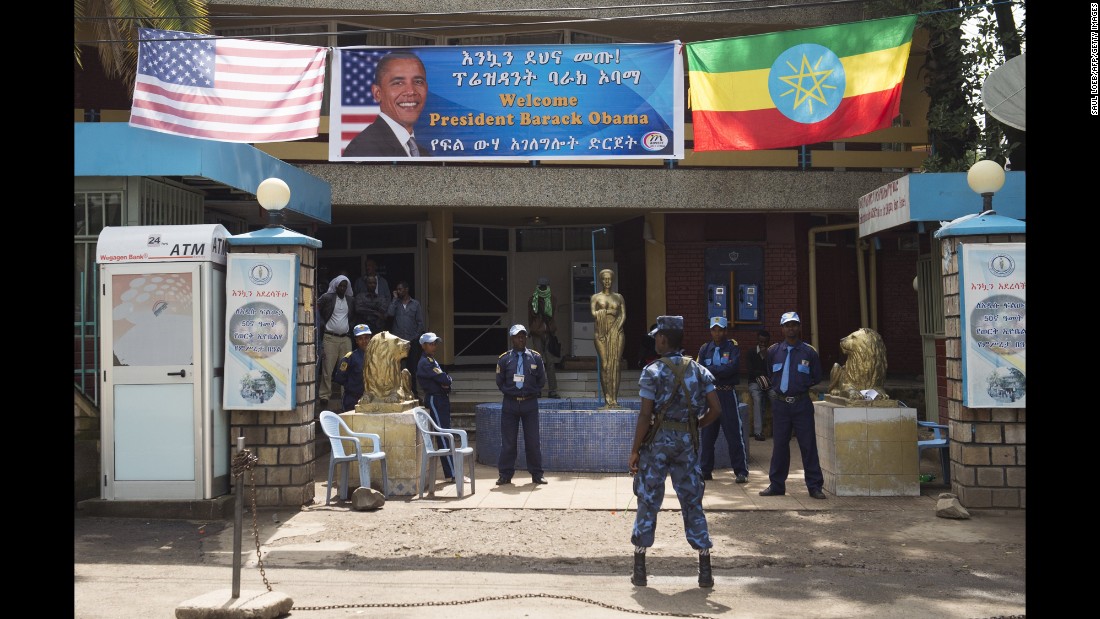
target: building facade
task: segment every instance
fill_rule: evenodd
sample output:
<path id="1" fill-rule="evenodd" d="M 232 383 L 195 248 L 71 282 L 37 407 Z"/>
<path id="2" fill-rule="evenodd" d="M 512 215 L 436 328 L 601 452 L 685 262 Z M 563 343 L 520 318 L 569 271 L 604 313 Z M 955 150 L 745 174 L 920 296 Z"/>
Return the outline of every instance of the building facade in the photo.
<path id="1" fill-rule="evenodd" d="M 625 360 L 630 368 L 640 363 L 642 337 L 658 314 L 684 314 L 688 349 L 708 339 L 706 324 L 716 286 L 725 287 L 732 337 L 748 350 L 760 328 L 779 338 L 778 317 L 793 309 L 805 317 L 804 337 L 819 348 L 825 369 L 840 361 L 839 340 L 862 325 L 877 329 L 886 340 L 890 374 L 910 377 L 926 373 L 915 280 L 920 262 L 932 256 L 930 231 L 915 225 L 897 227 L 870 241 L 858 236 L 857 205 L 860 195 L 919 168 L 927 154 L 926 100 L 919 75 L 926 37 L 919 29 L 914 35 L 896 127 L 849 139 L 770 151 L 694 152 L 689 109 L 685 114 L 686 156 L 680 160 L 549 161 L 448 163 L 425 161 L 329 163 L 327 116 L 316 139 L 255 145 L 256 149 L 297 168 L 331 187 L 330 212 L 318 215 L 291 213 L 286 226 L 323 241 L 318 256 L 318 288 L 342 272 L 354 281 L 373 259 L 392 287 L 403 279 L 426 310 L 428 328 L 444 337 L 444 364 L 485 365 L 507 347 L 507 326 L 526 319 L 525 303 L 540 276 L 549 277 L 559 304 L 560 336 L 566 353 L 581 357 L 591 273 L 614 264 L 618 290 L 627 299 Z M 642 0 L 628 8 L 555 9 L 552 2 L 482 2 L 472 14 L 465 2 L 394 0 L 383 11 L 362 11 L 359 1 L 248 0 L 208 6 L 215 34 L 336 47 L 370 45 L 557 44 L 698 41 L 876 18 L 865 5 L 791 1 L 785 9 L 753 1 L 719 11 L 706 4 L 685 10 Z M 90 251 L 102 225 L 147 225 L 142 205 L 154 189 L 177 208 L 162 210 L 162 223 L 221 223 L 234 235 L 262 227 L 267 221 L 252 192 L 201 176 L 165 174 L 135 177 L 78 176 L 74 182 L 79 222 L 75 233 L 78 348 L 94 345 L 95 318 L 81 299 L 95 277 Z M 74 122 L 127 122 L 131 98 L 121 85 L 102 78 L 92 52 L 84 54 L 85 69 L 74 69 Z M 94 371 L 77 371 L 77 389 Z"/>

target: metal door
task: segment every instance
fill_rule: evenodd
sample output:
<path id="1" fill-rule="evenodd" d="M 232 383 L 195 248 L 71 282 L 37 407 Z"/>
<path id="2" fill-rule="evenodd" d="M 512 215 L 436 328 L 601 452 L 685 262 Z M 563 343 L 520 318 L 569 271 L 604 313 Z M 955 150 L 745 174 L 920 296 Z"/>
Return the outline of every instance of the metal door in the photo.
<path id="1" fill-rule="evenodd" d="M 102 315 L 103 440 L 104 499 L 202 499 L 202 414 L 196 414 L 196 403 L 201 401 L 201 346 L 204 339 L 201 322 L 202 269 L 205 265 L 194 263 L 168 264 L 111 264 L 102 267 Z"/>

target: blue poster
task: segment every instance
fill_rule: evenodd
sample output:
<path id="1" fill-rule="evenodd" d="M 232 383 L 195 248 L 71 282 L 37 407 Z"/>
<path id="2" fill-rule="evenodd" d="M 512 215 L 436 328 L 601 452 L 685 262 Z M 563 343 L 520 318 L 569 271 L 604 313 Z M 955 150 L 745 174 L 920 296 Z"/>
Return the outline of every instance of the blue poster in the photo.
<path id="1" fill-rule="evenodd" d="M 405 48 L 348 47 L 334 49 L 332 69 L 332 97 L 329 116 L 329 161 L 389 161 L 416 156 L 443 160 L 613 159 L 617 158 L 682 159 L 684 106 L 682 45 L 678 42 L 653 44 L 575 45 L 438 46 Z"/>

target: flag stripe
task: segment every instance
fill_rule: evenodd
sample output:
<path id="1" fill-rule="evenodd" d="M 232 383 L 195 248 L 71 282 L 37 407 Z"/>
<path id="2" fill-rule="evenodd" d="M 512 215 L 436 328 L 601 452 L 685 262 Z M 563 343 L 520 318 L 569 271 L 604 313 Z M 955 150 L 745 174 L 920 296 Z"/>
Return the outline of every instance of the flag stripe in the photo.
<path id="1" fill-rule="evenodd" d="M 257 142 L 253 138 L 253 133 L 245 131 L 226 131 L 213 128 L 207 125 L 196 126 L 191 124 L 176 123 L 132 115 L 129 125 L 157 130 L 162 132 L 191 137 L 231 142 Z M 318 136 L 315 128 L 309 127 L 303 129 L 280 131 L 266 130 L 264 134 L 271 138 L 262 141 L 269 142 L 286 141 L 310 138 Z"/>
<path id="2" fill-rule="evenodd" d="M 692 116 L 694 128 L 694 150 L 698 152 L 726 150 L 762 150 L 841 139 L 869 133 L 889 126 L 900 107 L 901 83 L 893 89 L 844 99 L 832 115 L 818 123 L 806 124 L 793 121 L 774 108 L 740 112 L 718 111 L 694 111 Z"/>
<path id="3" fill-rule="evenodd" d="M 140 29 L 138 68 L 130 124 L 136 126 L 179 135 L 236 142 L 275 142 L 316 137 L 319 131 L 320 111 L 324 90 L 326 48 L 240 39 L 216 39 L 183 32 Z"/>
<path id="4" fill-rule="evenodd" d="M 735 73 L 708 73 L 701 71 L 689 71 L 691 109 L 698 111 L 745 111 L 771 108 L 775 106 L 768 88 L 769 68 Z M 866 95 L 891 89 L 904 78 L 911 43 L 906 43 L 894 48 L 840 58 L 847 79 L 843 97 Z"/>
<path id="5" fill-rule="evenodd" d="M 270 99 L 269 90 L 236 91 L 233 97 L 227 96 L 219 97 L 212 101 L 206 89 L 187 86 L 166 85 L 139 75 L 135 83 L 135 99 L 138 89 L 144 94 L 140 99 L 159 97 L 178 102 L 182 105 L 191 104 L 209 104 L 215 107 L 237 107 L 257 109 L 289 107 L 312 104 L 323 98 L 323 84 L 311 87 L 309 90 L 286 93 L 286 98 L 279 100 Z"/>
<path id="6" fill-rule="evenodd" d="M 273 110 L 255 110 L 227 108 L 216 108 L 220 112 L 210 112 L 195 110 L 182 110 L 172 103 L 158 103 L 147 100 L 135 101 L 131 113 L 142 110 L 142 115 L 160 115 L 190 120 L 196 123 L 208 122 L 212 123 L 249 124 L 261 119 L 270 127 L 282 124 L 310 121 L 313 116 L 312 111 L 306 107 L 297 112 L 281 108 Z M 212 106 L 194 106 L 198 108 L 208 109 Z"/>
<path id="7" fill-rule="evenodd" d="M 774 60 L 785 50 L 799 44 L 817 44 L 830 48 L 839 58 L 898 47 L 911 41 L 916 15 L 905 16 L 830 26 L 755 35 L 685 44 L 691 70 L 698 70 L 713 73 L 726 73 L 770 68 Z"/>

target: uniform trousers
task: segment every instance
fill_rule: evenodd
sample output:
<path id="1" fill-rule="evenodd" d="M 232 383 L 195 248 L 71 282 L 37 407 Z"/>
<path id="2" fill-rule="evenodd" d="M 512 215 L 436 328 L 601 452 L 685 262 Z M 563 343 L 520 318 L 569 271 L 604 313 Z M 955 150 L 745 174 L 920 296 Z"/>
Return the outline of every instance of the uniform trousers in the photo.
<path id="1" fill-rule="evenodd" d="M 822 470 L 820 466 L 816 440 L 813 401 L 804 396 L 792 404 L 778 399 L 772 399 L 773 431 L 773 449 L 769 472 L 769 478 L 772 489 L 784 492 L 790 466 L 790 440 L 793 433 L 798 443 L 801 455 L 806 485 L 809 490 L 821 490 L 824 482 Z"/>
<path id="2" fill-rule="evenodd" d="M 686 539 L 692 548 L 697 550 L 713 547 L 702 505 L 704 486 L 698 466 L 698 459 L 689 432 L 661 428 L 651 442 L 640 449 L 638 471 L 633 480 L 633 487 L 638 506 L 630 542 L 635 546 L 650 547 L 654 544 L 657 517 L 663 502 L 666 476 L 671 476 L 674 490 L 680 502 Z"/>
<path id="3" fill-rule="evenodd" d="M 451 405 L 448 394 L 432 394 L 426 396 L 426 406 L 438 426 L 445 429 L 450 429 L 451 419 Z M 452 478 L 454 475 L 451 456 L 445 456 L 441 458 L 444 478 Z M 437 448 L 442 449 L 450 448 L 445 437 L 435 436 L 434 441 Z"/>
<path id="4" fill-rule="evenodd" d="M 739 412 L 736 391 L 731 390 L 715 390 L 721 405 L 721 413 L 719 419 L 700 429 L 701 443 L 700 465 L 703 473 L 712 473 L 715 467 L 715 448 L 720 430 L 724 435 L 726 441 L 732 469 L 736 475 L 748 475 L 747 460 L 747 454 L 743 437 L 742 422 Z"/>
<path id="5" fill-rule="evenodd" d="M 527 469 L 533 478 L 542 477 L 543 473 L 540 438 L 538 398 L 533 397 L 520 401 L 505 397 L 502 403 L 500 422 L 501 434 L 501 449 L 498 461 L 498 471 L 501 478 L 510 480 L 514 473 L 518 450 L 518 432 L 522 422 Z"/>

